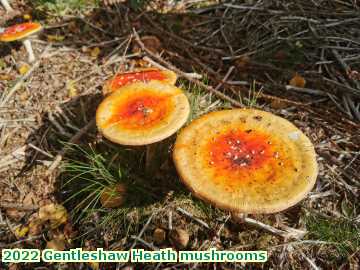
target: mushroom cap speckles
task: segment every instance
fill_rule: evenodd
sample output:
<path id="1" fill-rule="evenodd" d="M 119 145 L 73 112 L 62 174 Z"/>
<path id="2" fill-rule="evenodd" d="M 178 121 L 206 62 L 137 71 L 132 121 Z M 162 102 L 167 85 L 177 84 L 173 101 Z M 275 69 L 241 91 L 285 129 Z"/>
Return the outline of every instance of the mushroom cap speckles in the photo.
<path id="1" fill-rule="evenodd" d="M 5 42 L 9 42 L 23 39 L 41 30 L 42 28 L 41 24 L 34 22 L 28 22 L 24 23 L 11 26 L 7 28 L 1 33 L 0 34 L 0 41 Z"/>
<path id="2" fill-rule="evenodd" d="M 105 95 L 115 91 L 126 85 L 136 82 L 147 82 L 153 80 L 162 81 L 160 82 L 167 83 L 173 85 L 175 84 L 177 78 L 175 73 L 171 71 L 165 70 L 160 70 L 152 68 L 144 68 L 142 69 L 138 69 L 132 72 L 128 72 L 115 75 L 115 77 L 108 81 L 105 85 L 103 90 L 103 94 Z"/>
<path id="3" fill-rule="evenodd" d="M 272 213 L 286 209 L 303 199 L 312 188 L 315 183 L 318 172 L 315 153 L 312 143 L 303 133 L 292 124 L 286 120 L 267 112 L 250 109 L 235 109 L 209 113 L 194 121 L 180 132 L 176 141 L 173 155 L 175 164 L 183 182 L 192 190 L 195 195 L 221 208 L 246 213 Z M 296 132 L 297 136 L 291 136 Z"/>
<path id="4" fill-rule="evenodd" d="M 145 145 L 160 141 L 174 134 L 187 120 L 190 110 L 189 103 L 184 93 L 177 87 L 156 81 L 150 81 L 147 83 L 138 82 L 124 86 L 121 91 L 116 91 L 104 99 L 97 109 L 96 118 L 96 122 L 99 129 L 106 138 L 116 143 L 127 145 Z"/>

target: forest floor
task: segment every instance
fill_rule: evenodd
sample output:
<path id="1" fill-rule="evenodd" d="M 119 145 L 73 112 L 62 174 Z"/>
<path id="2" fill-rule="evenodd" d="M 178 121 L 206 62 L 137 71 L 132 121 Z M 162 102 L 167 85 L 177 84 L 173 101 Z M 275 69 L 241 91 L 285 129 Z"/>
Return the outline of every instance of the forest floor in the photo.
<path id="1" fill-rule="evenodd" d="M 135 1 L 110 5 L 80 1 L 15 1 L 11 2 L 16 13 L 7 15 L 0 9 L 0 26 L 4 27 L 31 19 L 42 23 L 45 29 L 31 41 L 37 58 L 31 65 L 26 63 L 26 53 L 21 43 L 0 43 L 0 248 L 44 248 L 52 245 L 69 248 L 127 250 L 134 247 L 149 249 L 170 247 L 177 248 L 180 240 L 172 233 L 179 228 L 183 238 L 189 236 L 187 250 L 206 250 L 212 247 L 223 250 L 268 250 L 269 260 L 265 263 L 197 263 L 119 264 L 12 264 L 0 263 L 0 269 L 180 269 L 359 269 L 360 245 L 360 36 L 360 6 L 356 2 L 328 0 L 318 4 L 314 1 L 242 1 L 221 3 L 217 1 L 152 1 L 144 6 Z M 249 215 L 247 219 L 236 220 L 227 212 L 213 207 L 193 197 L 178 178 L 170 154 L 174 138 L 167 139 L 155 158 L 160 168 L 154 176 L 148 177 L 144 172 L 145 148 L 121 147 L 106 140 L 98 133 L 93 121 L 97 105 L 102 99 L 102 85 L 116 73 L 154 65 L 161 65 L 176 72 L 179 77 L 177 83 L 187 94 L 192 107 L 191 120 L 207 112 L 226 108 L 251 107 L 268 111 L 288 119 L 304 132 L 314 144 L 319 166 L 319 174 L 315 187 L 301 203 L 283 212 L 269 215 Z M 107 184 L 127 183 L 130 188 L 126 203 L 122 208 L 110 209 L 101 207 L 98 195 Z M 45 223 L 40 221 L 45 208 L 50 216 Z M 157 239 L 156 230 L 164 232 L 164 239 Z"/>

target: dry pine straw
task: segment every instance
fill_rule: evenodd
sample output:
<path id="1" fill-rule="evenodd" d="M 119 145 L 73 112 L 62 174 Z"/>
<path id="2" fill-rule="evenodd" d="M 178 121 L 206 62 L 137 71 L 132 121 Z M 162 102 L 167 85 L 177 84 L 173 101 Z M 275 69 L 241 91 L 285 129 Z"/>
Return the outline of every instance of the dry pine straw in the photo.
<path id="1" fill-rule="evenodd" d="M 130 44 L 126 42 L 119 50 L 119 57 L 112 59 L 113 64 L 105 64 L 78 47 L 52 46 L 28 79 L 1 108 L 0 167 L 0 200 L 24 205 L 37 205 L 52 196 L 54 189 L 55 174 L 45 175 L 55 156 L 62 148 L 59 140 L 67 141 L 92 118 L 88 108 L 98 99 L 93 97 L 99 91 L 104 80 L 113 74 L 120 68 L 127 69 L 133 67 L 134 63 L 130 59 L 121 59 L 121 54 L 131 55 L 130 51 L 123 51 Z M 341 200 L 354 206 L 354 199 L 359 193 L 358 176 L 357 172 L 360 164 L 358 144 L 360 140 L 356 132 L 359 126 L 336 111 L 332 103 L 315 107 L 297 106 L 294 102 L 306 103 L 314 98 L 286 93 L 279 93 L 277 89 L 274 93 L 280 97 L 280 106 L 276 106 L 272 103 L 271 92 L 267 92 L 268 98 L 258 100 L 257 104 L 291 120 L 309 136 L 315 144 L 319 156 L 320 172 L 317 186 L 303 204 L 303 208 L 330 218 L 345 216 L 343 210 L 337 202 Z M 202 51 L 212 47 L 217 48 L 220 35 L 224 35 L 224 39 L 230 39 L 231 35 L 219 31 L 206 41 L 198 40 L 197 44 L 192 40 L 194 33 L 190 32 L 187 37 L 190 42 L 178 42 L 182 39 L 174 34 L 173 39 L 163 40 L 166 53 L 161 57 L 186 72 L 193 72 L 183 67 L 190 64 L 183 59 L 194 59 L 191 65 L 207 74 L 215 86 L 224 78 L 229 69 L 228 62 L 224 61 L 220 71 L 212 72 L 218 69 L 218 60 L 208 59 Z M 186 208 L 186 201 L 180 201 L 173 206 L 173 226 L 188 227 L 195 235 L 207 233 L 202 224 L 194 225 L 197 221 L 176 211 L 176 207 L 183 208 L 196 216 L 195 208 Z M 7 65 L 0 72 L 16 78 L 20 77 L 17 70 L 25 56 L 23 49 L 18 49 L 2 59 Z M 263 15 L 265 8 L 260 6 L 258 12 L 243 8 L 245 16 L 241 19 L 246 26 L 252 21 L 267 19 L 268 14 Z M 316 256 L 316 249 L 301 253 L 296 253 L 290 263 L 298 265 L 300 260 L 308 258 L 311 262 Z M 17 211 L 10 212 L 3 208 L 1 215 L 11 219 L 11 224 L 17 224 L 26 213 Z M 89 95 L 71 102 L 69 84 L 75 81 L 76 95 Z M 221 48 L 225 57 L 236 51 L 236 47 L 231 40 L 227 40 L 227 49 Z M 278 215 L 290 219 L 279 223 L 294 227 L 299 227 L 298 220 L 291 220 L 291 215 Z M 285 257 L 293 252 L 290 245 L 281 251 L 275 250 L 274 256 Z M 34 44 L 37 56 L 47 47 L 46 40 Z M 12 81 L 1 81 L 0 86 L 5 94 L 12 87 Z M 240 9 L 225 7 L 216 18 L 221 19 L 225 8 L 234 17 Z M 163 224 L 167 227 L 167 211 L 159 219 L 155 219 L 155 224 Z M 115 47 L 109 43 L 99 47 L 109 55 Z M 220 28 L 211 23 L 206 23 L 206 30 L 211 34 Z M 267 73 L 266 67 L 254 64 L 246 72 L 251 74 L 253 68 L 263 68 L 262 75 Z M 92 28 L 89 40 L 83 41 L 89 47 L 88 41 L 101 33 Z M 233 82 L 237 77 L 238 72 L 245 72 L 241 68 L 228 77 Z M 251 242 L 246 234 L 239 243 L 245 245 Z M 25 161 L 38 164 L 24 170 Z M 212 18 L 205 15 L 197 23 L 205 22 Z M 265 217 L 255 217 L 265 222 L 275 223 Z M 341 97 L 336 97 L 342 110 L 347 102 L 340 103 Z M 324 64 L 323 68 L 335 67 L 335 61 L 330 64 Z M 158 62 L 162 60 L 148 53 L 148 55 L 154 61 Z M 154 28 L 150 33 L 160 35 L 159 29 Z M 262 234 L 255 229 L 254 233 L 259 240 Z M 249 40 L 248 49 L 254 44 L 260 44 Z M 250 76 L 242 79 L 251 84 Z M 239 91 L 240 87 L 232 87 L 232 91 Z M 102 35 L 101 42 L 110 38 Z M 295 101 L 287 103 L 283 97 Z M 145 22 L 156 18 L 145 17 Z M 223 222 L 210 224 L 215 227 Z M 333 114 L 326 113 L 330 107 Z M 6 236 L 5 241 L 14 241 Z M 287 264 L 283 258 L 280 263 Z M 130 36 L 124 35 L 124 41 Z M 330 69 L 328 74 L 335 74 Z M 320 264 L 327 263 L 320 259 Z M 267 81 L 260 78 L 261 83 Z M 284 239 L 276 239 L 281 243 Z M 225 30 L 232 25 L 226 25 Z M 206 216 L 201 218 L 206 221 Z"/>

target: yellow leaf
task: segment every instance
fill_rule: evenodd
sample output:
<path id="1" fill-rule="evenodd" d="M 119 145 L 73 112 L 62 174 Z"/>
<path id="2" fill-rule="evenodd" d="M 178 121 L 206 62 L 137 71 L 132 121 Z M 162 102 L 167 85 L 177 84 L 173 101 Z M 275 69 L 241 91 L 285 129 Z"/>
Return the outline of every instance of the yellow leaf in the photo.
<path id="1" fill-rule="evenodd" d="M 95 58 L 97 58 L 99 55 L 101 51 L 99 48 L 100 47 L 96 47 L 94 48 L 90 51 L 90 55 Z"/>
<path id="2" fill-rule="evenodd" d="M 89 266 L 94 270 L 98 270 L 99 268 L 99 262 L 87 262 L 88 266 Z"/>
<path id="3" fill-rule="evenodd" d="M 303 88 L 305 87 L 306 81 L 304 78 L 297 73 L 296 73 L 292 79 L 291 79 L 289 83 L 291 86 Z"/>
<path id="4" fill-rule="evenodd" d="M 18 70 L 21 75 L 23 75 L 27 73 L 30 68 L 30 66 L 26 64 L 24 64 L 20 66 Z"/>
<path id="5" fill-rule="evenodd" d="M 20 238 L 24 237 L 29 231 L 29 227 L 27 226 L 19 226 L 21 227 L 17 227 L 14 232 L 17 237 Z"/>
<path id="6" fill-rule="evenodd" d="M 76 87 L 75 86 L 73 81 L 69 81 L 67 85 L 68 92 L 68 96 L 71 98 L 72 98 L 78 95 L 78 92 Z"/>
<path id="7" fill-rule="evenodd" d="M 60 35 L 47 35 L 47 40 L 50 42 L 60 42 L 64 40 L 65 38 L 64 36 Z"/>
<path id="8" fill-rule="evenodd" d="M 65 224 L 67 222 L 68 218 L 68 214 L 66 208 L 59 204 L 57 204 L 52 203 L 47 205 L 40 207 L 39 212 L 39 217 L 43 222 L 48 221 L 49 221 L 52 228 L 56 228 L 60 226 L 61 224 Z"/>
<path id="9" fill-rule="evenodd" d="M 32 18 L 30 14 L 24 14 L 23 16 L 24 20 L 31 20 L 31 18 Z"/>

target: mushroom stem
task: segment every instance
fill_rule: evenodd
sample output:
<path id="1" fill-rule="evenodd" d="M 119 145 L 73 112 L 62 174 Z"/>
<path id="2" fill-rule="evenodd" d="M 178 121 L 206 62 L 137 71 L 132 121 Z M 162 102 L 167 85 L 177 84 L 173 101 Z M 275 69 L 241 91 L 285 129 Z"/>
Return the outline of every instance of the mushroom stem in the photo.
<path id="1" fill-rule="evenodd" d="M 25 39 L 23 42 L 24 45 L 28 54 L 28 62 L 32 63 L 33 62 L 35 61 L 35 58 L 33 50 L 31 45 L 31 41 L 29 39 Z"/>
<path id="2" fill-rule="evenodd" d="M 10 12 L 13 11 L 13 10 L 8 1 L 6 0 L 1 0 L 1 3 L 4 7 L 6 11 L 6 12 Z"/>
<path id="3" fill-rule="evenodd" d="M 146 147 L 145 167 L 145 171 L 146 173 L 151 175 L 153 173 L 154 167 L 154 160 L 157 148 L 157 144 L 155 143 L 148 145 Z"/>

